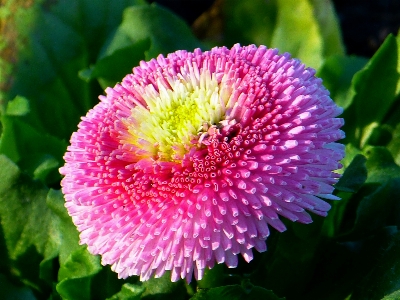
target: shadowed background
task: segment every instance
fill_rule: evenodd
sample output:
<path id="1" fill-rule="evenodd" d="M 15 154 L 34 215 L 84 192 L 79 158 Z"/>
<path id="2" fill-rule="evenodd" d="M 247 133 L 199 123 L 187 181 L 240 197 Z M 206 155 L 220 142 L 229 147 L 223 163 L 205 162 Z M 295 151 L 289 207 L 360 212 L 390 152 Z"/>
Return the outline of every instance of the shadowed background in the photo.
<path id="1" fill-rule="evenodd" d="M 389 33 L 397 34 L 400 27 L 400 1 L 396 0 L 335 0 L 333 1 L 341 26 L 343 39 L 347 50 L 347 54 L 353 54 L 367 57 L 371 57 L 376 51 Z M 209 13 L 213 11 L 216 18 L 219 18 L 216 14 L 219 4 L 223 1 L 215 0 L 158 0 L 149 2 L 156 2 L 172 10 L 186 20 L 187 23 L 192 26 L 197 35 L 202 35 L 201 31 L 198 27 L 198 19 L 204 12 Z"/>

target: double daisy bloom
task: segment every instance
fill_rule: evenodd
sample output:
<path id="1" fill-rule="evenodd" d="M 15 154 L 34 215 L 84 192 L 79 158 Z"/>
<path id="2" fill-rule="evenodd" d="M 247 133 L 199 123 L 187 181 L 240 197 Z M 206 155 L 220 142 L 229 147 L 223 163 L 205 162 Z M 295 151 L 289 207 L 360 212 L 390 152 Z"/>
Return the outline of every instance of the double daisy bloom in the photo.
<path id="1" fill-rule="evenodd" d="M 343 111 L 332 100 L 313 69 L 307 68 L 298 60 L 263 46 L 241 46 L 237 44 L 232 49 L 217 47 L 205 52 L 197 49 L 192 52 L 180 51 L 142 63 L 114 87 L 106 89 L 106 95 L 99 97 L 101 101 L 83 117 L 64 157 L 66 164 L 59 170 L 64 176 L 62 187 L 68 212 L 80 232 L 81 244 L 87 244 L 90 253 L 102 255 L 102 264 L 110 264 L 121 279 L 138 274 L 142 280 L 162 276 L 166 270 L 171 270 L 171 280 L 202 278 L 205 268 L 211 268 L 217 263 L 224 263 L 229 267 L 237 267 L 239 253 L 247 262 L 253 259 L 253 248 L 260 252 L 266 251 L 266 240 L 272 227 L 279 231 L 285 230 L 281 217 L 302 223 L 312 222 L 309 212 L 326 217 L 330 206 L 325 200 L 338 200 L 331 192 L 340 175 L 334 171 L 341 168 L 340 160 L 344 157 L 344 146 L 335 142 L 345 137 L 340 128 L 345 121 L 337 117 Z"/>

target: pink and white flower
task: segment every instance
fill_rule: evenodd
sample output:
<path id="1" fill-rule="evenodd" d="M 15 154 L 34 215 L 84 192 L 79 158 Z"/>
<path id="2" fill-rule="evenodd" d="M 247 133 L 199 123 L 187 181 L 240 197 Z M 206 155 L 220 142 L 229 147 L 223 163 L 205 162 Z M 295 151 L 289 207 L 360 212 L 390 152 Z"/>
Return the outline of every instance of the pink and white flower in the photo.
<path id="1" fill-rule="evenodd" d="M 73 134 L 65 158 L 66 164 L 59 170 L 64 176 L 62 187 L 68 212 L 80 232 L 81 244 L 87 244 L 90 253 L 102 255 L 102 263 L 111 265 L 121 278 L 139 274 L 142 280 L 161 276 L 170 269 L 172 282 L 184 277 L 189 283 L 194 272 L 196 279 L 201 279 L 205 268 L 212 268 L 215 263 L 224 263 L 229 267 L 237 267 L 239 253 L 249 262 L 253 257 L 252 248 L 260 252 L 266 251 L 266 240 L 270 232 L 269 225 L 279 231 L 286 230 L 279 216 L 302 223 L 313 222 L 308 211 L 325 217 L 330 206 L 324 199 L 335 200 L 332 186 L 341 176 L 334 171 L 342 167 L 339 161 L 344 157 L 344 146 L 335 142 L 345 136 L 340 129 L 344 119 L 336 118 L 342 111 L 332 100 L 313 69 L 307 68 L 297 59 L 291 59 L 289 54 L 280 55 L 277 50 L 252 45 L 244 47 L 237 44 L 231 49 L 219 47 L 203 52 L 198 48 L 194 52 L 180 51 L 141 63 L 115 87 L 106 89 L 107 95 L 98 97 L 102 100 L 81 119 L 78 131 Z"/>

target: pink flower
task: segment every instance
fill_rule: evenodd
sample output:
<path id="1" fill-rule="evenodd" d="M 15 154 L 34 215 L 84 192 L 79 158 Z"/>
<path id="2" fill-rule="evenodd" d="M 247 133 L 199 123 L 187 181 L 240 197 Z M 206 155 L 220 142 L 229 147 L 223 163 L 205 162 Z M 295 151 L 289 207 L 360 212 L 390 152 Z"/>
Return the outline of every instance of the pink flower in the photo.
<path id="1" fill-rule="evenodd" d="M 206 267 L 211 268 L 217 263 L 224 263 L 229 267 L 237 267 L 239 253 L 249 262 L 253 257 L 252 249 L 266 251 L 266 240 L 269 234 L 269 225 L 279 231 L 286 230 L 278 216 L 302 223 L 312 223 L 309 211 L 325 217 L 331 206 L 322 199 L 336 200 L 332 186 L 341 176 L 333 171 L 342 167 L 339 162 L 344 156 L 344 146 L 334 142 L 345 137 L 340 128 L 344 121 L 337 117 L 342 111 L 331 99 L 321 80 L 314 76 L 315 72 L 287 54 L 279 55 L 277 50 L 264 47 L 235 45 L 231 50 L 223 47 L 204 52 L 198 49 L 193 52 L 180 51 L 142 63 L 113 88 L 106 89 L 107 96 L 99 96 L 101 101 L 80 122 L 78 131 L 73 134 L 65 158 L 66 164 L 59 170 L 64 176 L 62 186 L 68 211 L 79 231 L 82 244 L 87 244 L 90 253 L 102 255 L 102 263 L 111 265 L 121 278 L 139 274 L 142 280 L 161 276 L 170 269 L 172 282 L 184 277 L 189 283 L 193 274 L 200 280 Z"/>

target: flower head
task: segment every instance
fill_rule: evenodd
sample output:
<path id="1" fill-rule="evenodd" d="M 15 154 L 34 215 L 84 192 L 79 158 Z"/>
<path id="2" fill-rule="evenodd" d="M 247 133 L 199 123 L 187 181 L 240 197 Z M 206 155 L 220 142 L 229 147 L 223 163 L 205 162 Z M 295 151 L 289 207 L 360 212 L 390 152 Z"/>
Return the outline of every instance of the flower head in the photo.
<path id="1" fill-rule="evenodd" d="M 302 223 L 312 222 L 308 211 L 326 217 L 330 205 L 322 199 L 334 200 L 332 185 L 337 182 L 339 175 L 333 171 L 341 168 L 340 160 L 344 157 L 344 146 L 335 142 L 345 136 L 340 129 L 344 121 L 337 117 L 342 111 L 331 99 L 321 80 L 314 76 L 315 72 L 287 54 L 279 55 L 277 50 L 264 47 L 234 45 L 233 49 L 222 47 L 203 52 L 197 48 L 193 53 L 180 51 L 142 63 L 113 88 L 106 89 L 107 95 L 98 97 L 102 100 L 81 119 L 78 131 L 73 134 L 65 158 L 66 164 L 59 170 L 65 177 L 61 182 L 67 209 L 80 233 L 81 243 L 87 244 L 90 253 L 102 255 L 102 263 L 111 265 L 121 278 L 139 274 L 142 280 L 162 276 L 166 270 L 171 270 L 171 280 L 185 278 L 189 282 L 193 274 L 201 280 L 205 267 L 211 268 L 216 263 L 224 263 L 229 267 L 236 267 L 238 253 L 248 262 L 253 258 L 252 247 L 261 252 L 265 250 L 270 226 L 281 232 L 286 229 L 279 216 Z"/>

